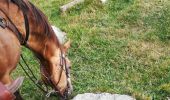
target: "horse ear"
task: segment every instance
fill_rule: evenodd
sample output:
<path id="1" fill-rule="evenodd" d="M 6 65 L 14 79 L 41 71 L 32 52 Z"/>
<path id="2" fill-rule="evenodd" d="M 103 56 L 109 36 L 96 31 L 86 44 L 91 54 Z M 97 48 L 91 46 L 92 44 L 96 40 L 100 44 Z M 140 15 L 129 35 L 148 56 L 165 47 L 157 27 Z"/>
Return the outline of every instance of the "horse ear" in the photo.
<path id="1" fill-rule="evenodd" d="M 69 48 L 70 48 L 71 44 L 71 40 L 69 39 L 64 45 L 64 50 L 66 53 Z"/>

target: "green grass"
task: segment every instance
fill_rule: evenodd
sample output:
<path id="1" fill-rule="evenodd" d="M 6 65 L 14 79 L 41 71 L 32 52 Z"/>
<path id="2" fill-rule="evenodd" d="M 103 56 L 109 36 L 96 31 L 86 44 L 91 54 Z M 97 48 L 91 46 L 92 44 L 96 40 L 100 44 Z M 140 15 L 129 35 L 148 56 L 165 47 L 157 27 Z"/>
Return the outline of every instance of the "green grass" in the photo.
<path id="1" fill-rule="evenodd" d="M 126 94 L 133 96 L 138 100 L 165 100 L 170 94 L 170 54 L 169 56 L 170 46 L 170 4 L 170 0 L 108 0 L 109 2 L 103 5 L 97 0 L 85 0 L 85 3 L 76 6 L 63 14 L 59 10 L 59 6 L 60 6 L 70 1 L 71 0 L 31 0 L 37 6 L 48 16 L 50 23 L 57 26 L 67 33 L 68 37 L 72 40 L 72 46 L 69 52 L 69 56 L 72 62 L 72 70 L 71 70 L 74 89 L 73 96 L 79 93 L 92 92 L 98 93 L 99 92 L 104 92 Z M 21 92 L 26 100 L 31 100 L 44 99 L 43 95 L 28 78 L 26 78 L 22 87 Z M 31 65 L 35 72 L 40 70 L 38 63 L 34 61 L 32 56 L 29 51 L 24 49 L 23 52 L 30 65 Z M 20 67 L 18 67 L 13 76 L 20 76 L 24 74 Z M 35 75 L 39 76 L 39 72 Z"/>

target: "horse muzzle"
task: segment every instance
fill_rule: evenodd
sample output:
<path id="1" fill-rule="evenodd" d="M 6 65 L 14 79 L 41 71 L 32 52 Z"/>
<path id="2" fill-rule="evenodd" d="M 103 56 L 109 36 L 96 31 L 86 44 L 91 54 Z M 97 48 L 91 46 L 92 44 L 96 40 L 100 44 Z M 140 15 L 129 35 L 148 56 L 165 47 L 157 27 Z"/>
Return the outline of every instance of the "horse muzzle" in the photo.
<path id="1" fill-rule="evenodd" d="M 71 95 L 73 91 L 73 87 L 71 83 L 71 79 L 69 78 L 66 80 L 68 81 L 67 85 L 68 87 L 64 93 L 60 98 L 60 100 L 68 100 L 69 96 Z"/>

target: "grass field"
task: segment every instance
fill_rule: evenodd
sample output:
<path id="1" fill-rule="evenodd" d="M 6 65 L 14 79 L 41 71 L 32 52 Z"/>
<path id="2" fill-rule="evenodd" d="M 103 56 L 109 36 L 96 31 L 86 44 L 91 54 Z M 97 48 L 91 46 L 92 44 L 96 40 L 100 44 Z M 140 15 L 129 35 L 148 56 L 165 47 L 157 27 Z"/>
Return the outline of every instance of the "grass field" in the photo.
<path id="1" fill-rule="evenodd" d="M 85 0 L 85 3 L 76 6 L 68 11 L 64 14 L 60 13 L 59 6 L 69 2 L 71 0 L 31 0 L 37 6 L 48 16 L 50 23 L 57 26 L 67 33 L 68 37 L 72 40 L 72 46 L 69 52 L 69 56 L 72 62 L 72 70 L 71 70 L 74 89 L 73 97 L 74 96 L 79 93 L 92 92 L 96 93 L 103 92 L 126 94 L 133 96 L 138 100 L 165 100 L 170 94 L 170 0 L 110 0 L 104 5 L 99 2 L 99 0 Z M 22 94 L 26 100 L 43 100 L 44 96 L 27 77 L 21 89 Z M 32 55 L 29 51 L 24 48 L 23 50 L 27 60 L 34 70 L 35 70 L 37 77 L 39 75 L 36 71 L 39 71 L 38 63 L 33 60 Z M 18 76 L 25 75 L 19 66 L 13 75 Z M 55 98 L 51 98 L 50 100 Z"/>

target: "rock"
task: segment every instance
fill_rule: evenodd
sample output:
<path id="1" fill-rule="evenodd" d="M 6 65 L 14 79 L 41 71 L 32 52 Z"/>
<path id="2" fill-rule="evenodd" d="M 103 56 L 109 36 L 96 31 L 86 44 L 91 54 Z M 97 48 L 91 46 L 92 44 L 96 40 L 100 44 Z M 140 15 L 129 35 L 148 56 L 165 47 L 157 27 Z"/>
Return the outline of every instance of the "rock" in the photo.
<path id="1" fill-rule="evenodd" d="M 66 39 L 66 33 L 61 31 L 58 27 L 54 26 L 52 26 L 53 31 L 54 31 L 56 36 L 58 39 L 60 43 L 60 44 L 64 44 L 64 43 Z"/>
<path id="2" fill-rule="evenodd" d="M 132 97 L 127 95 L 114 94 L 106 93 L 97 94 L 91 93 L 90 93 L 87 93 L 83 94 L 79 94 L 71 100 L 137 100 Z"/>

